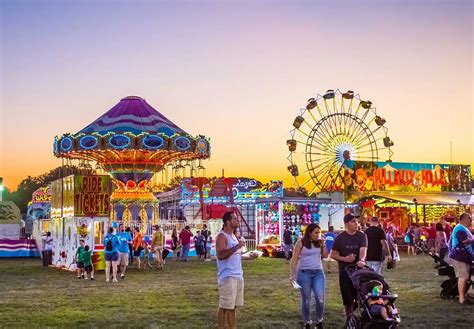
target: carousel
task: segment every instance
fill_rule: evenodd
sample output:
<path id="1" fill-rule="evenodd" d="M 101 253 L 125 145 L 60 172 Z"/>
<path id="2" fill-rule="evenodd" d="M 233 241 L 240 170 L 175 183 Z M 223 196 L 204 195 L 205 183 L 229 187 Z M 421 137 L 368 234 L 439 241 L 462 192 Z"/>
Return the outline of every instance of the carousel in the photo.
<path id="1" fill-rule="evenodd" d="M 73 262 L 72 256 L 80 238 L 84 239 L 86 243 L 93 246 L 95 251 L 102 251 L 102 238 L 109 225 L 115 226 L 120 222 L 132 227 L 140 227 L 146 235 L 153 225 L 159 221 L 158 202 L 152 191 L 150 181 L 154 175 L 170 166 L 177 172 L 186 166 L 197 168 L 202 167 L 201 161 L 210 157 L 210 142 L 204 135 L 191 136 L 152 107 L 142 97 L 130 96 L 124 98 L 102 116 L 75 134 L 67 133 L 54 139 L 54 155 L 62 159 L 67 168 L 73 161 L 79 161 L 79 166 L 102 175 L 69 176 L 52 183 L 53 199 L 51 214 L 55 224 L 53 228 L 54 236 L 55 261 L 66 267 Z M 113 182 L 114 188 L 110 187 L 109 180 Z"/>
<path id="2" fill-rule="evenodd" d="M 54 139 L 54 156 L 68 159 L 77 159 L 86 163 L 96 162 L 96 169 L 103 169 L 111 175 L 115 184 L 115 189 L 111 196 L 111 221 L 121 221 L 127 223 L 131 221 L 154 222 L 158 221 L 157 202 L 149 185 L 151 178 L 169 164 L 175 168 L 180 166 L 183 162 L 190 163 L 194 166 L 210 156 L 210 149 L 209 140 L 203 136 L 191 136 L 152 107 L 142 98 L 135 96 L 124 97 L 120 102 L 99 118 L 75 134 L 67 133 Z"/>

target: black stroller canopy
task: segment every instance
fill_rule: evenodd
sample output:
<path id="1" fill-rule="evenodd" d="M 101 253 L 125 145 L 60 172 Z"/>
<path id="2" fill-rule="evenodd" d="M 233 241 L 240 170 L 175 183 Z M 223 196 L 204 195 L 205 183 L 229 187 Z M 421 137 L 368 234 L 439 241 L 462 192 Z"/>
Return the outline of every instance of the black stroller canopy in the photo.
<path id="1" fill-rule="evenodd" d="M 383 286 L 384 291 L 390 289 L 388 284 L 384 279 L 382 275 L 380 275 L 369 269 L 354 269 L 348 273 L 355 289 L 360 291 L 362 287 L 362 284 L 372 281 L 379 281 Z"/>

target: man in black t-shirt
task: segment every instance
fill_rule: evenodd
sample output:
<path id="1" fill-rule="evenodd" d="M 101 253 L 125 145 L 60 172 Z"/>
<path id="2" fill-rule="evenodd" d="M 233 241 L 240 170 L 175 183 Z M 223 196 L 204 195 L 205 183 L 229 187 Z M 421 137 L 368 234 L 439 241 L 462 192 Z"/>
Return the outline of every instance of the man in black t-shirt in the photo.
<path id="1" fill-rule="evenodd" d="M 375 216 L 371 218 L 370 227 L 365 230 L 368 242 L 366 262 L 369 267 L 373 269 L 376 273 L 381 274 L 382 270 L 382 266 L 384 258 L 384 254 L 388 256 L 388 261 L 391 261 L 390 250 L 387 242 L 385 233 L 382 228 L 379 227 L 379 219 Z"/>
<path id="2" fill-rule="evenodd" d="M 340 289 L 346 314 L 348 316 L 352 314 L 354 310 L 354 304 L 357 297 L 357 293 L 348 275 L 345 270 L 348 265 L 358 264 L 356 265 L 362 268 L 365 264 L 365 261 L 367 249 L 367 238 L 364 232 L 358 231 L 358 224 L 356 220 L 359 217 L 352 214 L 345 214 L 344 219 L 345 231 L 339 234 L 335 240 L 330 255 L 330 257 L 337 261 L 339 265 L 339 279 Z"/>

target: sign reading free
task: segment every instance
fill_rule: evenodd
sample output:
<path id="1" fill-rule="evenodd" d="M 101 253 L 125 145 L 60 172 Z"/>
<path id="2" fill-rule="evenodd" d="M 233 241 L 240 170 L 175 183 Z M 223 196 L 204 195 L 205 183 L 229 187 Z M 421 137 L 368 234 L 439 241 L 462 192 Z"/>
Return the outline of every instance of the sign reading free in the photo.
<path id="1" fill-rule="evenodd" d="M 74 176 L 74 217 L 105 217 L 109 216 L 110 208 L 110 200 L 111 186 L 110 177 L 105 175 L 93 175 L 89 176 Z"/>

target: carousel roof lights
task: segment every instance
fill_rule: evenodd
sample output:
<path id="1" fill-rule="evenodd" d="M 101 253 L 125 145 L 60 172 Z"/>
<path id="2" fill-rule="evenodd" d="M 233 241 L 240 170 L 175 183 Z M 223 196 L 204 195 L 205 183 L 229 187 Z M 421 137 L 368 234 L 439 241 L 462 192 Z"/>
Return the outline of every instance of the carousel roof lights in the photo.
<path id="1" fill-rule="evenodd" d="M 54 155 L 58 157 L 83 160 L 92 160 L 96 162 L 105 170 L 112 173 L 115 178 L 125 183 L 130 179 L 134 179 L 138 183 L 144 180 L 149 180 L 153 174 L 162 170 L 165 165 L 176 160 L 190 161 L 197 159 L 207 159 L 210 155 L 210 140 L 203 135 L 191 136 L 151 106 L 142 98 L 138 96 L 127 96 L 103 115 L 75 134 L 67 133 L 54 139 Z"/>

